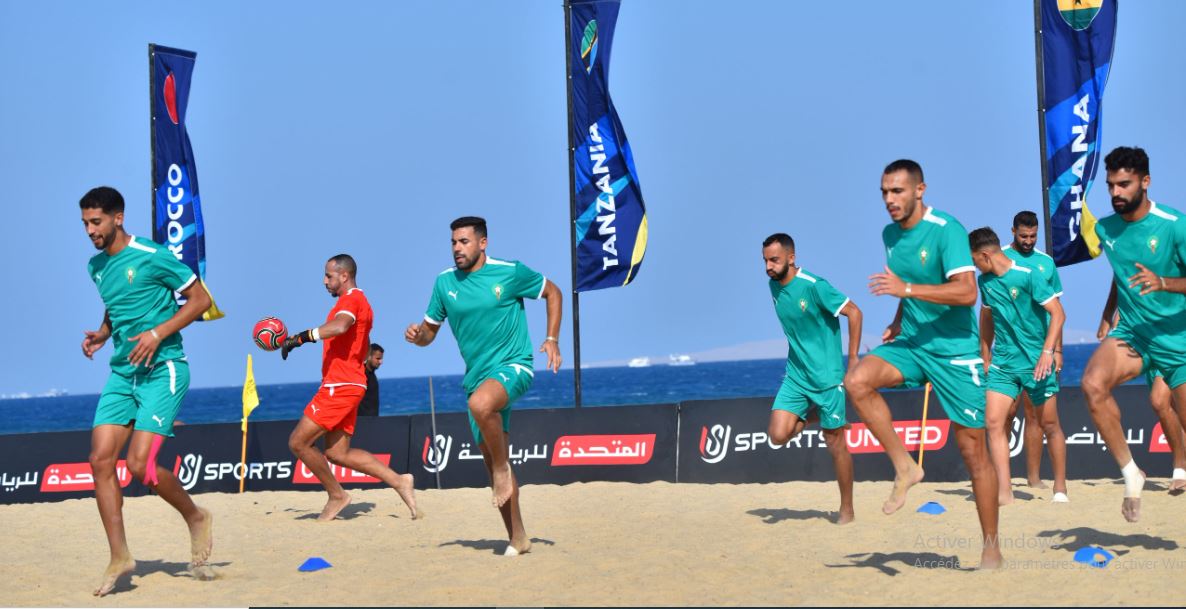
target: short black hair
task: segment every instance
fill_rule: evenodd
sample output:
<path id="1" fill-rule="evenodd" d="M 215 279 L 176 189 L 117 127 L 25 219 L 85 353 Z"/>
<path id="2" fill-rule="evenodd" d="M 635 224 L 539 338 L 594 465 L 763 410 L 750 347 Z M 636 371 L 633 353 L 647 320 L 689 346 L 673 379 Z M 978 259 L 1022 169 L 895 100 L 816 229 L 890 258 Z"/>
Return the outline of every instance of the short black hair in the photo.
<path id="1" fill-rule="evenodd" d="M 969 244 L 972 252 L 976 252 L 989 247 L 1000 247 L 1000 240 L 996 233 L 989 227 L 984 227 L 973 230 L 969 235 Z"/>
<path id="2" fill-rule="evenodd" d="M 483 238 L 487 237 L 487 225 L 485 219 L 477 216 L 466 216 L 455 219 L 450 225 L 450 229 L 454 231 L 466 227 L 472 227 L 475 233 L 479 238 Z"/>
<path id="3" fill-rule="evenodd" d="M 1147 154 L 1142 148 L 1121 146 L 1114 149 L 1106 156 L 1105 161 L 1106 171 L 1112 172 L 1124 169 L 1142 176 L 1149 176 L 1149 159 Z"/>
<path id="4" fill-rule="evenodd" d="M 1029 227 L 1034 228 L 1039 227 L 1037 213 L 1030 211 L 1021 211 L 1016 214 L 1013 220 L 1013 228 L 1016 229 L 1020 227 Z"/>
<path id="5" fill-rule="evenodd" d="M 381 353 L 386 353 L 382 346 L 377 343 L 371 343 L 370 348 L 371 353 L 377 351 Z"/>
<path id="6" fill-rule="evenodd" d="M 920 183 L 925 182 L 923 171 L 920 165 L 915 161 L 907 159 L 899 159 L 886 166 L 883 175 L 888 175 L 900 171 L 906 171 L 910 176 L 914 178 Z"/>
<path id="7" fill-rule="evenodd" d="M 334 256 L 329 259 L 329 262 L 333 262 L 339 270 L 346 272 L 351 278 L 356 278 L 357 268 L 357 264 L 351 255 L 342 253 Z"/>
<path id="8" fill-rule="evenodd" d="M 125 208 L 124 200 L 122 196 L 116 189 L 106 186 L 100 186 L 90 190 L 80 199 L 79 204 L 80 209 L 99 209 L 104 213 L 110 215 L 124 212 Z"/>
<path id="9" fill-rule="evenodd" d="M 775 233 L 766 238 L 763 242 L 763 248 L 768 247 L 776 242 L 789 251 L 794 252 L 795 250 L 795 245 L 793 239 L 788 234 L 782 233 Z"/>

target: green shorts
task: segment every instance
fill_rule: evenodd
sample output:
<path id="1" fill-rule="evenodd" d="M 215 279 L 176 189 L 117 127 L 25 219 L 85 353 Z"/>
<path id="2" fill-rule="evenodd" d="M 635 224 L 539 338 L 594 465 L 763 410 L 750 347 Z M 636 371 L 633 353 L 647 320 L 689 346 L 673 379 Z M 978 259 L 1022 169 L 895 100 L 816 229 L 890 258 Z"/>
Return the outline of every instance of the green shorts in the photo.
<path id="1" fill-rule="evenodd" d="M 488 380 L 493 379 L 502 385 L 508 396 L 507 405 L 500 411 L 503 431 L 509 433 L 510 427 L 510 416 L 513 404 L 530 389 L 534 379 L 534 371 L 530 366 L 516 363 L 511 363 L 497 368 L 478 383 L 479 387 Z M 481 444 L 482 440 L 482 434 L 471 412 L 468 417 L 471 430 L 476 443 Z M 468 391 L 467 399 L 473 393 Z"/>
<path id="2" fill-rule="evenodd" d="M 940 358 L 902 341 L 895 341 L 875 347 L 869 354 L 879 357 L 897 369 L 905 379 L 901 387 L 918 387 L 928 382 L 932 384 L 945 412 L 954 423 L 970 428 L 979 429 L 984 427 L 986 376 L 983 370 L 983 361 L 979 354 L 970 354 L 962 357 Z"/>
<path id="3" fill-rule="evenodd" d="M 812 391 L 801 388 L 788 377 L 784 377 L 782 385 L 773 403 L 772 410 L 781 410 L 790 412 L 805 421 L 808 414 L 813 407 L 818 408 L 821 428 L 830 430 L 841 428 L 847 424 L 845 404 L 846 400 L 843 386 L 839 385 L 822 391 Z"/>
<path id="4" fill-rule="evenodd" d="M 1186 383 L 1186 353 L 1163 348 L 1137 335 L 1121 321 L 1121 324 L 1111 331 L 1108 336 L 1122 341 L 1135 351 L 1142 359 L 1142 370 L 1146 375 L 1148 380 L 1152 380 L 1150 374 L 1163 376 L 1168 386 L 1172 389 Z"/>
<path id="5" fill-rule="evenodd" d="M 135 420 L 134 430 L 146 431 L 169 437 L 173 437 L 173 424 L 190 383 L 190 372 L 186 360 L 167 360 L 132 376 L 125 376 L 115 373 L 111 374 L 98 402 L 92 427 L 109 424 L 124 426 Z"/>
<path id="6" fill-rule="evenodd" d="M 988 390 L 1013 398 L 1017 398 L 1023 388 L 1034 406 L 1041 406 L 1048 400 L 1057 395 L 1060 389 L 1056 374 L 1052 373 L 1042 380 L 1033 380 L 1033 369 L 1022 371 L 1015 371 L 1000 368 L 992 363 L 988 372 Z"/>

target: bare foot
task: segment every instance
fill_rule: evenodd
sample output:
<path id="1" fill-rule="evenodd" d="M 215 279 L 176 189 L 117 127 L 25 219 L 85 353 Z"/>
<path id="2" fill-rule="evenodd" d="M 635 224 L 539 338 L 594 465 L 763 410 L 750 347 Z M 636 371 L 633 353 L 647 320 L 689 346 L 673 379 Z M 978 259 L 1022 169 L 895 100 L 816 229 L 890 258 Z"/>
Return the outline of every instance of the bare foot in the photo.
<path id="1" fill-rule="evenodd" d="M 891 514 L 899 510 L 905 503 L 907 491 L 913 486 L 922 480 L 924 476 L 924 470 L 916 465 L 912 463 L 911 468 L 905 476 L 900 475 L 895 477 L 893 489 L 889 498 L 883 503 L 883 512 L 887 515 Z"/>
<path id="2" fill-rule="evenodd" d="M 1133 523 L 1138 522 L 1140 515 L 1140 505 L 1141 499 L 1139 498 L 1126 497 L 1123 501 L 1122 506 L 1122 513 L 1127 522 Z"/>
<path id="3" fill-rule="evenodd" d="M 493 496 L 492 502 L 495 508 L 501 508 L 510 498 L 514 491 L 514 485 L 512 473 L 509 462 L 503 469 L 494 468 L 492 472 L 492 478 Z"/>
<path id="4" fill-rule="evenodd" d="M 99 587 L 92 592 L 94 596 L 102 597 L 111 592 L 117 584 L 119 579 L 126 575 L 130 577 L 135 568 L 136 564 L 134 560 L 129 556 L 124 558 L 113 560 L 107 567 L 103 575 L 102 581 Z"/>
<path id="5" fill-rule="evenodd" d="M 1044 490 L 1048 488 L 1047 484 L 1040 479 L 1031 479 L 1026 482 L 1028 487 L 1040 490 Z"/>
<path id="6" fill-rule="evenodd" d="M 526 538 L 517 541 L 512 539 L 505 550 L 503 556 L 516 556 L 530 552 L 532 545 L 530 539 Z"/>
<path id="7" fill-rule="evenodd" d="M 841 509 L 837 514 L 837 518 L 834 524 L 841 525 L 850 523 L 854 521 L 855 515 L 852 509 L 845 510 Z"/>
<path id="8" fill-rule="evenodd" d="M 1010 505 L 1014 499 L 1013 492 L 1009 488 L 1005 493 L 999 494 L 998 499 L 998 504 L 1003 506 L 1004 505 Z"/>
<path id="9" fill-rule="evenodd" d="M 999 548 L 994 547 L 992 548 L 983 548 L 981 560 L 978 569 L 982 570 L 993 569 L 998 569 L 1002 566 L 1003 558 L 1000 552 Z"/>
<path id="10" fill-rule="evenodd" d="M 1186 492 L 1186 479 L 1171 479 L 1169 487 L 1169 493 L 1172 495 L 1179 495 Z"/>
<path id="11" fill-rule="evenodd" d="M 317 520 L 319 521 L 326 522 L 334 520 L 338 515 L 351 501 L 351 496 L 347 493 L 343 493 L 342 497 L 337 499 L 330 497 Z"/>
<path id="12" fill-rule="evenodd" d="M 425 515 L 417 509 L 414 487 L 414 478 L 412 474 L 403 474 L 399 476 L 400 482 L 395 488 L 400 497 L 410 510 L 411 517 L 414 521 L 421 518 Z"/>
<path id="13" fill-rule="evenodd" d="M 207 560 L 212 552 L 213 540 L 212 530 L 213 524 L 212 514 L 204 508 L 198 507 L 200 517 L 191 522 L 187 522 L 191 538 L 191 567 L 203 565 Z"/>

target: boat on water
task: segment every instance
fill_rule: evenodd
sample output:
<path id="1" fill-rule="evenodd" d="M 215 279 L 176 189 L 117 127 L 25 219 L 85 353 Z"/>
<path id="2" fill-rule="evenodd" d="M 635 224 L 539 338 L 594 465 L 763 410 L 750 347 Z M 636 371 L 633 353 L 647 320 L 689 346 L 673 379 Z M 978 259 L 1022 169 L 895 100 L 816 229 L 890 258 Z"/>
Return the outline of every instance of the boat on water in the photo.
<path id="1" fill-rule="evenodd" d="M 648 367 L 652 364 L 649 357 L 636 357 L 629 360 L 627 366 L 631 368 L 643 368 Z"/>
<path id="2" fill-rule="evenodd" d="M 674 366 L 691 366 L 697 363 L 689 355 L 683 354 L 673 354 L 669 356 L 669 365 Z"/>

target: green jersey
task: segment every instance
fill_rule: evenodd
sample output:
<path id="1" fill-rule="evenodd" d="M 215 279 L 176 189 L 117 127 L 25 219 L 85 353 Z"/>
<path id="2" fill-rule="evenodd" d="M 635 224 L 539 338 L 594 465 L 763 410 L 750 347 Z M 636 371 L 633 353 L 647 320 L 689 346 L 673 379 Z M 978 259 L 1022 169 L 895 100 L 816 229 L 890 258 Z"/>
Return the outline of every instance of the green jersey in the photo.
<path id="1" fill-rule="evenodd" d="M 1118 307 L 1122 321 L 1137 337 L 1174 351 L 1186 351 L 1186 295 L 1161 291 L 1140 295 L 1141 286 L 1128 287 L 1130 277 L 1138 272 L 1137 262 L 1159 276 L 1170 277 L 1186 277 L 1186 220 L 1181 219 L 1182 214 L 1177 210 L 1151 202 L 1149 212 L 1137 222 L 1126 222 L 1118 213 L 1101 219 L 1096 225 L 1095 229 L 1114 273 L 1114 281 L 1118 296 Z"/>
<path id="2" fill-rule="evenodd" d="M 1011 268 L 1000 276 L 990 272 L 981 274 L 978 280 L 983 307 L 990 309 L 993 321 L 994 337 L 992 364 L 997 368 L 1008 371 L 1030 371 L 1036 365 L 1044 345 L 1049 325 L 1048 313 L 1043 307 L 1057 297 L 1047 280 L 1040 275 L 1038 271 L 1027 268 L 1014 261 Z"/>
<path id="3" fill-rule="evenodd" d="M 841 350 L 841 338 L 838 316 L 849 300 L 824 279 L 813 276 L 800 269 L 785 286 L 771 279 L 769 285 L 776 312 L 789 345 L 786 369 L 787 378 L 803 389 L 820 392 L 842 384 L 844 373 Z"/>
<path id="4" fill-rule="evenodd" d="M 898 223 L 890 223 L 882 232 L 889 268 L 904 281 L 914 284 L 942 284 L 956 274 L 974 271 L 967 232 L 953 216 L 928 207 L 922 220 L 911 229 L 902 229 Z M 901 332 L 897 339 L 937 357 L 959 357 L 978 353 L 979 345 L 977 322 L 971 306 L 943 305 L 906 297 L 902 302 Z"/>
<path id="5" fill-rule="evenodd" d="M 544 276 L 517 261 L 505 261 L 487 257 L 486 262 L 478 271 L 467 273 L 453 267 L 444 271 L 437 277 L 425 316 L 427 322 L 439 325 L 448 320 L 466 366 L 463 385 L 467 393 L 473 392 L 481 382 L 499 367 L 515 363 L 533 368 L 533 350 L 528 330 L 523 298 L 539 299 L 547 283 Z"/>
<path id="6" fill-rule="evenodd" d="M 1023 267 L 1037 271 L 1049 284 L 1055 295 L 1061 298 L 1063 294 L 1063 289 L 1056 265 L 1052 257 L 1045 253 L 1035 248 L 1028 254 L 1024 254 L 1013 248 L 1010 243 L 1002 248 L 1006 256 L 1013 260 Z"/>
<path id="7" fill-rule="evenodd" d="M 111 327 L 111 340 L 115 352 L 110 361 L 112 371 L 125 376 L 144 371 L 131 365 L 127 359 L 136 344 L 127 340 L 149 330 L 171 318 L 178 309 L 173 292 L 188 288 L 197 278 L 193 271 L 177 260 L 168 249 L 153 242 L 139 239 L 133 236 L 125 247 L 113 256 L 103 251 L 93 257 L 88 264 L 88 273 L 95 283 L 106 308 Z M 163 338 L 150 364 L 183 358 L 182 339 L 179 332 Z"/>

